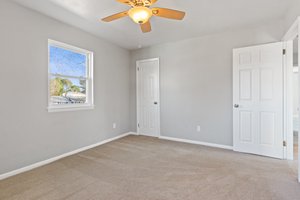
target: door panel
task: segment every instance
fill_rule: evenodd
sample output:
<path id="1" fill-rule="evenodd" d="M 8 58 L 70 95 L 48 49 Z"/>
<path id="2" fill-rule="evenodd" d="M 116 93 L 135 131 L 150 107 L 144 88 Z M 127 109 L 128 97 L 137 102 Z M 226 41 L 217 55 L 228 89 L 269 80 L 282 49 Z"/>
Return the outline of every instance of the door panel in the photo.
<path id="1" fill-rule="evenodd" d="M 253 131 L 252 127 L 253 125 L 252 116 L 252 112 L 250 111 L 241 111 L 240 114 L 240 141 L 244 143 L 253 143 L 254 141 L 253 134 L 252 130 Z"/>
<path id="2" fill-rule="evenodd" d="M 260 144 L 263 145 L 267 145 L 272 146 L 274 145 L 275 133 L 275 113 L 269 112 L 260 112 Z"/>
<path id="3" fill-rule="evenodd" d="M 243 100 L 251 100 L 252 98 L 252 79 L 252 71 L 250 70 L 241 70 L 240 73 L 240 99 Z"/>
<path id="4" fill-rule="evenodd" d="M 273 80 L 274 76 L 273 71 L 272 69 L 261 69 L 260 72 L 260 97 L 261 101 L 268 100 L 268 101 L 272 101 L 273 99 L 273 94 L 274 90 L 273 86 L 274 86 Z"/>
<path id="5" fill-rule="evenodd" d="M 150 60 L 137 61 L 137 91 L 138 109 L 137 107 L 138 113 L 138 130 L 139 134 L 150 136 L 158 137 L 160 134 L 160 123 L 159 88 L 159 59 L 152 59 Z"/>
<path id="6" fill-rule="evenodd" d="M 234 122 L 233 126 L 234 132 L 234 150 L 237 151 L 279 158 L 283 158 L 283 53 L 283 42 L 236 49 L 234 50 L 233 65 L 233 94 L 234 103 L 233 118 Z"/>

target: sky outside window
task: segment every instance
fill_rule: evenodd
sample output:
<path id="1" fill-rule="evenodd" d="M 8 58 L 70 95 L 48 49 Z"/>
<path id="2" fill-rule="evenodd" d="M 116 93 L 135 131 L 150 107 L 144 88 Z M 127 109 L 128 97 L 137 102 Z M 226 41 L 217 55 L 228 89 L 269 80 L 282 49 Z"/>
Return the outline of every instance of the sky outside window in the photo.
<path id="1" fill-rule="evenodd" d="M 87 59 L 86 55 L 85 55 L 71 51 L 54 46 L 50 46 L 50 73 L 53 74 L 57 74 L 71 76 L 82 77 L 86 77 L 87 72 L 85 71 L 87 70 L 86 65 Z"/>

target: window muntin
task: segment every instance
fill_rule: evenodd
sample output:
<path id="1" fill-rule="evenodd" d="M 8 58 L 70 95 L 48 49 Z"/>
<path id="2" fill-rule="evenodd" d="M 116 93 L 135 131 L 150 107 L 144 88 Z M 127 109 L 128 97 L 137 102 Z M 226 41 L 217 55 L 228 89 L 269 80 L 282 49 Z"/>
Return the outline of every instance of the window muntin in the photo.
<path id="1" fill-rule="evenodd" d="M 49 112 L 52 109 L 56 110 L 68 108 L 77 108 L 93 106 L 92 77 L 92 58 L 93 54 L 91 52 L 58 42 L 49 40 L 49 45 L 48 43 L 49 51 Z"/>

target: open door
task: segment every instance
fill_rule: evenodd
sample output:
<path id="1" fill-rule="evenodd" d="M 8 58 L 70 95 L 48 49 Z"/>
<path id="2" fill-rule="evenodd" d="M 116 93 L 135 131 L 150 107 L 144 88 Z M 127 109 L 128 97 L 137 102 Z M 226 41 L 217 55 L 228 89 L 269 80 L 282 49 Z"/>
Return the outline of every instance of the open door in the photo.
<path id="1" fill-rule="evenodd" d="M 283 159 L 284 153 L 283 122 L 283 56 L 284 52 L 283 47 L 283 42 L 262 45 L 243 48 L 238 49 L 234 49 L 233 54 L 233 120 L 234 151 L 249 153 Z"/>

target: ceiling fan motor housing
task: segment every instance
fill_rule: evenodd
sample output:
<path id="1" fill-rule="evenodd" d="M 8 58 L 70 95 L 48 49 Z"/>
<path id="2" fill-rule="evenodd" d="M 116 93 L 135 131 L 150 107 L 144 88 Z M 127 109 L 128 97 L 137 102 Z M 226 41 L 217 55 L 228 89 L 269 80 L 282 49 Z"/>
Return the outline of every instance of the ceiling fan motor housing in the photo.
<path id="1" fill-rule="evenodd" d="M 149 0 L 132 0 L 127 3 L 130 4 L 133 6 L 143 6 L 150 7 L 151 6 L 153 1 Z"/>

